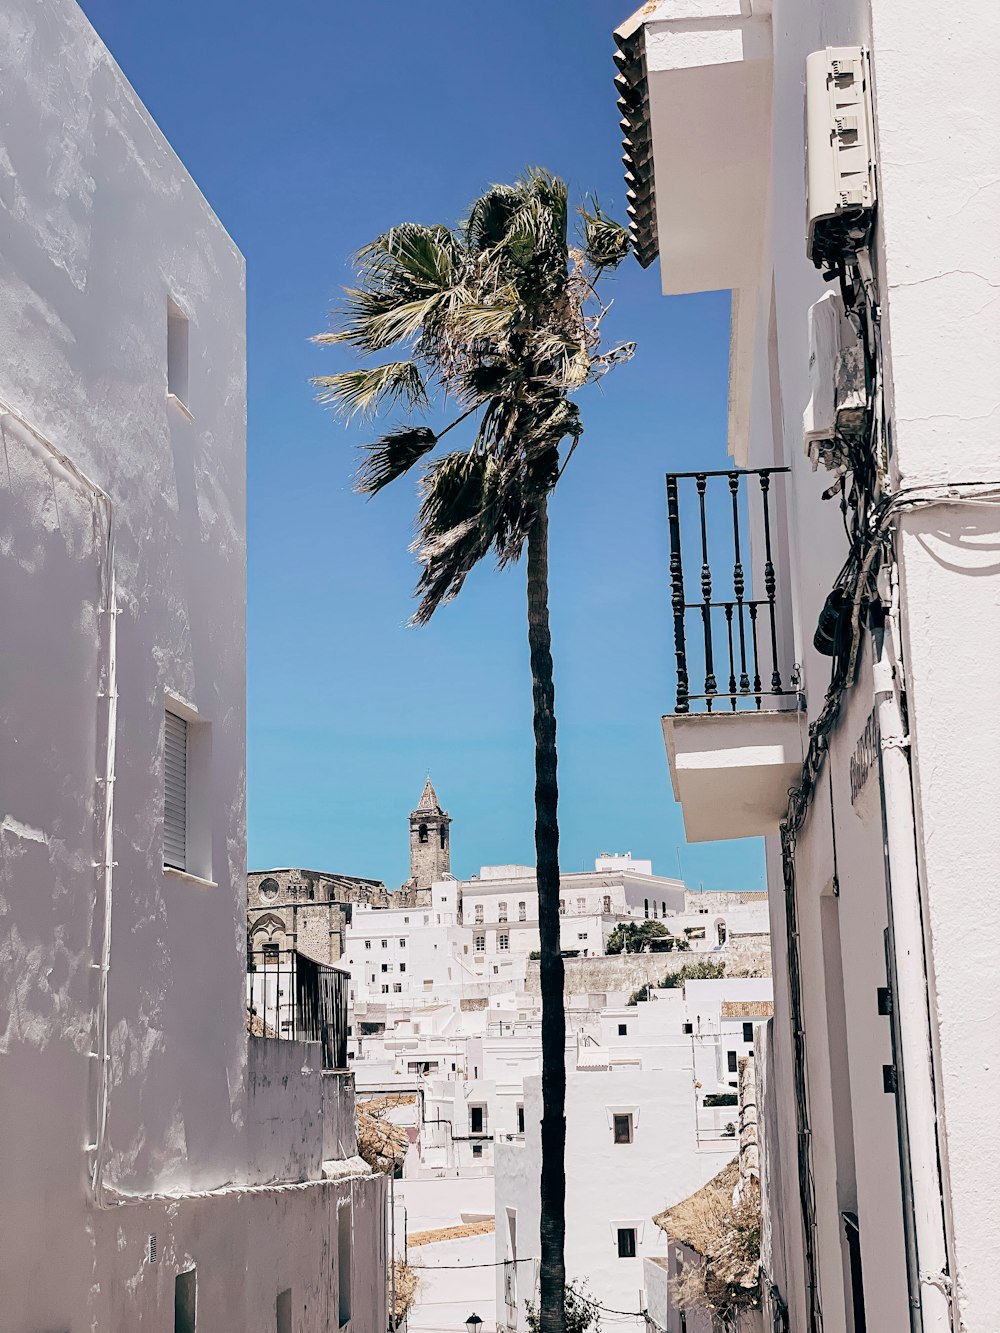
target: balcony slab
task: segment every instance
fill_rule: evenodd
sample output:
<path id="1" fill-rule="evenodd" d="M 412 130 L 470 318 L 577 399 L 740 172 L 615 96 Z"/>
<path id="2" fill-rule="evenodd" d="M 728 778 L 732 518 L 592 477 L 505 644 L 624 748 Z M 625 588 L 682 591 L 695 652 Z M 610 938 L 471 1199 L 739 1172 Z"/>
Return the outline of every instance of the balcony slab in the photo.
<path id="1" fill-rule="evenodd" d="M 776 834 L 787 807 L 789 789 L 798 782 L 807 743 L 807 721 L 804 713 L 796 710 L 768 710 L 669 715 L 661 718 L 674 794 L 682 809 L 687 841 L 702 842 Z"/>

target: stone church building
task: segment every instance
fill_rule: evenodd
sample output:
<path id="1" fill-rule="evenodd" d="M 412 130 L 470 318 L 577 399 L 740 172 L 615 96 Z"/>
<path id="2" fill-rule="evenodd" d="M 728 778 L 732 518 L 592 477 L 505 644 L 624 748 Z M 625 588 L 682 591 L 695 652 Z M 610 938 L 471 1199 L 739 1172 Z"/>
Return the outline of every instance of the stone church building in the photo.
<path id="1" fill-rule="evenodd" d="M 323 964 L 337 963 L 343 956 L 345 931 L 357 903 L 376 908 L 430 906 L 430 885 L 450 874 L 450 816 L 442 808 L 428 776 L 416 809 L 409 814 L 410 846 L 410 879 L 397 891 L 389 892 L 382 881 L 300 868 L 286 868 L 249 872 L 247 905 L 248 961 L 251 967 L 280 962 L 292 948 Z"/>

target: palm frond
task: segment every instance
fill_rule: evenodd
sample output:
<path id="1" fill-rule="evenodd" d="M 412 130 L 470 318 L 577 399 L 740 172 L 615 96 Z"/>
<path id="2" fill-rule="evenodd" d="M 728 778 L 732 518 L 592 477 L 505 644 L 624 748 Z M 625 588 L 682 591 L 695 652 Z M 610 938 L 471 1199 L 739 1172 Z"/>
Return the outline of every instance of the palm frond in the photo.
<path id="1" fill-rule="evenodd" d="M 584 225 L 584 252 L 589 263 L 599 271 L 616 268 L 632 250 L 632 240 L 627 230 L 603 211 L 595 196 L 592 212 L 582 205 L 578 211 Z"/>
<path id="2" fill-rule="evenodd" d="M 332 376 L 318 377 L 312 381 L 321 391 L 317 396 L 319 402 L 331 405 L 345 416 L 374 413 L 381 406 L 402 402 L 410 409 L 428 406 L 426 388 L 417 366 L 410 360 L 347 371 Z"/>
<path id="3" fill-rule="evenodd" d="M 402 427 L 389 432 L 376 442 L 363 446 L 364 459 L 359 466 L 356 478 L 355 489 L 363 494 L 373 495 L 404 474 L 434 448 L 438 439 L 434 431 L 427 427 Z"/>
<path id="4" fill-rule="evenodd" d="M 466 243 L 470 251 L 475 254 L 491 250 L 502 243 L 509 227 L 511 218 L 519 206 L 520 192 L 516 186 L 494 185 L 485 191 L 473 204 L 463 227 Z"/>
<path id="5" fill-rule="evenodd" d="M 446 289 L 453 284 L 460 252 L 454 234 L 444 225 L 426 226 L 422 224 L 405 223 L 394 227 L 360 250 L 355 257 L 355 266 L 369 287 L 408 288 L 412 296 L 427 295 Z"/>

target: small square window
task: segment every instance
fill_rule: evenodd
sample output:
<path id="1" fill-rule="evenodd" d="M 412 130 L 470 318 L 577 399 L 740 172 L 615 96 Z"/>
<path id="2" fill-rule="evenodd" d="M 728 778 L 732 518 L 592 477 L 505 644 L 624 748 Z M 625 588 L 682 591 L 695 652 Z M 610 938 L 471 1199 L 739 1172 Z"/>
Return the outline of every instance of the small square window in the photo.
<path id="1" fill-rule="evenodd" d="M 389 970 L 389 966 L 386 962 L 381 965 L 381 972 L 386 974 Z"/>
<path id="2" fill-rule="evenodd" d="M 406 970 L 406 963 L 399 963 L 399 972 L 403 974 Z"/>
<path id="3" fill-rule="evenodd" d="M 384 950 L 388 948 L 388 939 L 381 939 L 381 946 Z"/>
<path id="4" fill-rule="evenodd" d="M 614 1114 L 613 1121 L 614 1142 L 616 1145 L 629 1144 L 633 1143 L 633 1124 L 631 1112 L 626 1114 Z"/>
<path id="5" fill-rule="evenodd" d="M 399 943 L 399 948 L 406 948 L 406 938 L 400 938 Z"/>
<path id="6" fill-rule="evenodd" d="M 627 1028 L 627 1023 L 618 1023 L 618 1036 L 627 1036 L 628 1029 Z"/>
<path id="7" fill-rule="evenodd" d="M 381 987 L 381 993 L 388 994 L 390 989 L 388 984 L 383 984 Z"/>
<path id="8" fill-rule="evenodd" d="M 402 993 L 402 983 L 393 983 L 393 993 Z"/>
<path id="9" fill-rule="evenodd" d="M 372 946 L 372 940 L 365 940 L 364 945 L 366 950 L 370 950 Z"/>
<path id="10" fill-rule="evenodd" d="M 474 1144 L 472 1148 L 472 1154 L 473 1158 L 482 1158 L 483 1154 L 483 1148 L 481 1144 Z"/>
<path id="11" fill-rule="evenodd" d="M 635 1228 L 618 1228 L 617 1235 L 618 1258 L 634 1258 L 636 1254 L 636 1233 Z"/>

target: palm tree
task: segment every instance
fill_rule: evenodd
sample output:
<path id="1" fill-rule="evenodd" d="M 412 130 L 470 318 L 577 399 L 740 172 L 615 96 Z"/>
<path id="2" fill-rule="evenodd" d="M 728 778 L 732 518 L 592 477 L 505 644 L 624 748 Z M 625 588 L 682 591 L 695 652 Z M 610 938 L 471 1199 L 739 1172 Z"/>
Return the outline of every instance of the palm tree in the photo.
<path id="1" fill-rule="evenodd" d="M 356 256 L 357 286 L 348 290 L 334 329 L 316 341 L 348 344 L 367 354 L 399 346 L 403 358 L 318 379 L 320 398 L 349 415 L 402 406 L 410 419 L 365 448 L 356 488 L 371 496 L 420 463 L 420 500 L 414 549 L 422 567 L 414 623 L 425 624 L 439 606 L 456 596 L 472 568 L 492 551 L 500 568 L 516 561 L 527 546 L 527 610 L 534 711 L 536 844 L 542 1010 L 542 1117 L 540 1320 L 542 1333 L 565 1333 L 565 1023 L 560 945 L 556 728 L 548 604 L 548 498 L 582 436 L 581 415 L 571 396 L 635 350 L 628 344 L 600 354 L 600 325 L 607 308 L 598 300 L 594 284 L 630 252 L 628 234 L 595 204 L 579 210 L 583 233 L 578 249 L 568 241 L 568 191 L 562 180 L 535 168 L 511 186 L 493 185 L 474 203 L 460 226 L 401 224 L 377 238 Z M 459 415 L 437 432 L 411 419 L 435 399 L 457 403 Z M 467 420 L 471 439 L 467 447 L 429 457 L 444 435 Z"/>

